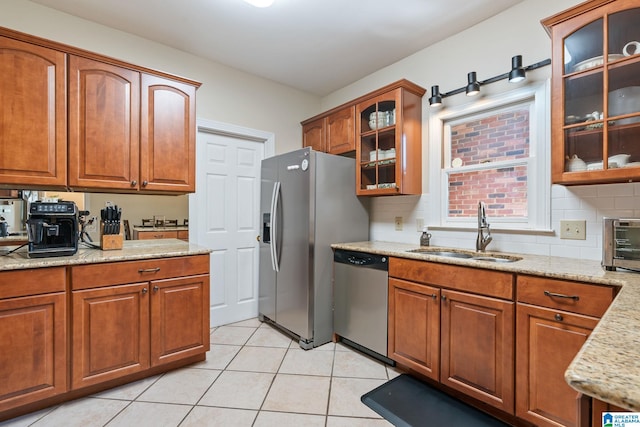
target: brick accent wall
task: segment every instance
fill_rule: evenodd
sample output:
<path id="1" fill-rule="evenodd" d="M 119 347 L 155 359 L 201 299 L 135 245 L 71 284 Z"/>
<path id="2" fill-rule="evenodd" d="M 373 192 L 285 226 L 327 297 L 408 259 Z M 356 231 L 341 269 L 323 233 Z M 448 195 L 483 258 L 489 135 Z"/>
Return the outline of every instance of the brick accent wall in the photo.
<path id="1" fill-rule="evenodd" d="M 529 157 L 529 109 L 519 109 L 511 111 L 505 111 L 489 116 L 459 124 L 451 127 L 451 159 L 460 158 L 463 166 L 487 164 L 487 170 L 454 173 L 449 173 L 449 217 L 476 217 L 478 201 L 483 200 L 487 206 L 487 215 L 497 217 L 527 217 L 527 166 L 491 168 L 490 163 L 497 161 L 520 159 Z"/>

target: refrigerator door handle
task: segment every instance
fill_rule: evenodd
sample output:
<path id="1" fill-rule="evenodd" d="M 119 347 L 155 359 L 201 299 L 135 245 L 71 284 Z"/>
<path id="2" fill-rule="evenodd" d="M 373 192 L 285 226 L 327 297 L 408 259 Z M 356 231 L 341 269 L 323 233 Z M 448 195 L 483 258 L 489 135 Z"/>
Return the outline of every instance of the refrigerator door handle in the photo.
<path id="1" fill-rule="evenodd" d="M 279 272 L 279 264 L 277 244 L 278 236 L 278 220 L 277 216 L 278 204 L 280 196 L 280 190 L 281 184 L 278 180 L 275 184 L 273 189 L 271 207 L 271 215 L 272 233 L 270 245 L 272 265 L 273 271 Z"/>

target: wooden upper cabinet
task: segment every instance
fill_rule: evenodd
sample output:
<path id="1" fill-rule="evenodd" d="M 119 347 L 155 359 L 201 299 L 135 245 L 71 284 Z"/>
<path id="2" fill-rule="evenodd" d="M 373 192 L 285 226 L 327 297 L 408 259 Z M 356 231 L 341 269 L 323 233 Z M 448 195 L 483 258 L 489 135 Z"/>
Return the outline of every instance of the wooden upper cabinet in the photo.
<path id="1" fill-rule="evenodd" d="M 310 147 L 316 151 L 325 152 L 326 126 L 326 118 L 323 117 L 316 120 L 303 124 L 303 147 Z"/>
<path id="2" fill-rule="evenodd" d="M 125 189 L 136 188 L 139 174 L 140 76 L 139 72 L 86 58 L 71 56 L 69 60 L 69 186 L 73 188 L 118 188 Z"/>
<path id="3" fill-rule="evenodd" d="M 356 105 L 356 194 L 377 196 L 382 195 L 417 195 L 422 193 L 422 144 L 421 139 L 422 103 L 421 98 L 426 90 L 406 80 L 403 80 L 387 86 L 373 93 L 366 99 Z"/>
<path id="4" fill-rule="evenodd" d="M 140 189 L 145 190 L 153 190 L 179 192 L 195 192 L 195 134 L 196 130 L 195 103 L 196 87 L 166 78 L 142 74 L 140 162 Z"/>
<path id="5" fill-rule="evenodd" d="M 337 111 L 329 115 L 326 119 L 326 151 L 331 154 L 344 154 L 355 150 L 355 105 L 347 108 Z"/>
<path id="6" fill-rule="evenodd" d="M 63 52 L 0 36 L 0 107 L 0 181 L 3 185 L 14 184 L 29 188 L 41 186 L 52 187 L 65 187 L 67 180 L 66 172 L 67 154 L 67 126 L 65 78 L 66 56 Z"/>
<path id="7" fill-rule="evenodd" d="M 187 193 L 195 191 L 195 175 L 196 91 L 200 84 L 194 81 L 149 69 L 87 51 L 0 27 L 0 150 L 0 187 L 7 188 L 60 189 L 97 190 L 107 192 Z"/>
<path id="8" fill-rule="evenodd" d="M 640 55 L 633 43 L 640 40 L 640 8 L 636 0 L 590 0 L 542 21 L 552 38 L 552 97 L 551 106 L 552 150 L 551 157 L 553 182 L 566 185 L 640 181 L 640 114 Z"/>

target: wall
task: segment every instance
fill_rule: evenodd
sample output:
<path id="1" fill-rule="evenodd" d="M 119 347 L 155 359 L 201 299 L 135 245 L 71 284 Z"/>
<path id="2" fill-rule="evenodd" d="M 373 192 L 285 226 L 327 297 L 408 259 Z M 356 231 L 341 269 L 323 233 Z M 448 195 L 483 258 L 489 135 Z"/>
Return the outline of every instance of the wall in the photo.
<path id="1" fill-rule="evenodd" d="M 521 54 L 525 66 L 551 57 L 551 41 L 539 21 L 582 2 L 574 0 L 527 0 L 473 27 L 374 73 L 322 99 L 322 109 L 328 109 L 396 80 L 406 78 L 428 89 L 433 85 L 439 85 L 442 93 L 466 85 L 466 73 L 476 70 L 479 81 L 509 71 L 511 56 Z M 603 216 L 640 216 L 640 183 L 569 187 L 553 186 L 551 190 L 551 224 L 553 230 L 523 233 L 493 232 L 494 240 L 487 249 L 557 256 L 567 256 L 598 260 L 601 256 L 601 225 Z M 428 179 L 430 159 L 429 155 L 428 124 L 430 113 L 427 94 L 423 99 L 423 196 L 375 197 L 371 206 L 371 239 L 419 244 L 419 233 L 416 228 L 416 218 L 424 218 L 426 224 L 432 224 L 438 219 L 430 212 L 432 192 Z M 432 231 L 432 245 L 475 248 L 476 230 L 458 231 L 440 229 Z M 558 236 L 560 219 L 585 219 L 587 223 L 587 240 L 560 240 Z M 550 77 L 550 67 L 545 67 L 527 74 L 527 84 L 538 84 Z M 482 87 L 482 94 L 486 96 L 506 91 L 514 87 L 503 81 Z M 445 98 L 445 107 L 464 104 L 469 100 L 463 94 Z M 403 231 L 395 231 L 394 219 L 398 216 L 404 217 Z"/>
<path id="2" fill-rule="evenodd" d="M 314 95 L 308 94 L 274 82 L 245 73 L 151 41 L 60 12 L 25 0 L 0 0 L 0 26 L 56 41 L 102 54 L 143 66 L 190 78 L 202 82 L 197 94 L 197 117 L 274 133 L 276 153 L 287 152 L 301 147 L 301 121 L 318 113 L 320 106 L 320 99 Z M 100 195 L 88 195 L 87 208 L 94 214 L 98 213 L 107 199 L 121 206 L 132 224 L 139 224 L 141 218 L 147 218 L 156 214 L 164 214 L 169 218 L 188 218 L 188 197 L 159 196 Z"/>

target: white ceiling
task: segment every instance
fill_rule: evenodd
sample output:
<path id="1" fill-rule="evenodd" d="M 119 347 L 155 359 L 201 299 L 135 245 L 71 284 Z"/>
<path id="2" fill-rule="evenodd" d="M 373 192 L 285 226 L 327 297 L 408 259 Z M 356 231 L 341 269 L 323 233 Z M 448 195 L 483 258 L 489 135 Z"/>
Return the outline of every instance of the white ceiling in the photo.
<path id="1" fill-rule="evenodd" d="M 361 78 L 488 18 L 523 0 L 276 0 L 271 8 L 256 8 L 238 0 L 31 0 L 36 3 L 139 36 L 308 92 L 322 96 L 356 81 Z"/>

